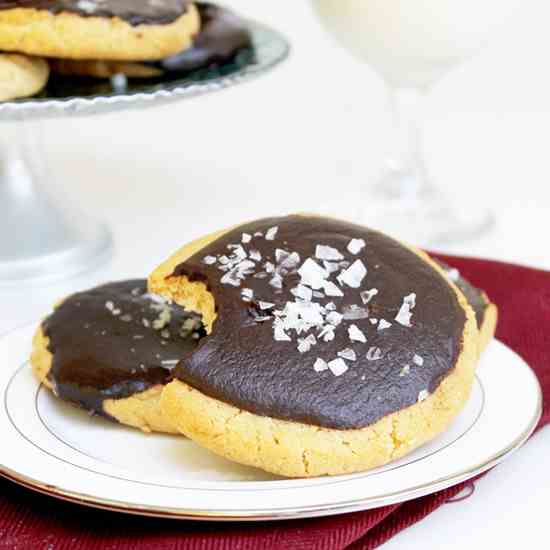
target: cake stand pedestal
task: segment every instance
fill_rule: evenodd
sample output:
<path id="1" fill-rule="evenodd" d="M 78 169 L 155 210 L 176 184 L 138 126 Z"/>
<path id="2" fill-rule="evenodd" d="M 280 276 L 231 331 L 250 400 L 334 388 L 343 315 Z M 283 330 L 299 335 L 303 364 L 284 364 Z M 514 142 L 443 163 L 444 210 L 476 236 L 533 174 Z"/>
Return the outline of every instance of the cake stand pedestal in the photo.
<path id="1" fill-rule="evenodd" d="M 51 178 L 42 142 L 48 130 L 48 119 L 69 116 L 92 115 L 129 108 L 142 108 L 220 90 L 263 74 L 285 59 L 289 51 L 289 45 L 283 36 L 266 26 L 253 22 L 248 22 L 252 46 L 241 51 L 228 63 L 195 71 L 185 76 L 169 74 L 159 79 L 147 81 L 127 81 L 119 76 L 109 81 L 51 78 L 46 90 L 36 98 L 0 103 L 0 286 L 31 282 L 44 283 L 90 269 L 109 258 L 112 247 L 112 238 L 109 228 L 82 209 L 65 204 L 51 193 L 48 182 Z"/>

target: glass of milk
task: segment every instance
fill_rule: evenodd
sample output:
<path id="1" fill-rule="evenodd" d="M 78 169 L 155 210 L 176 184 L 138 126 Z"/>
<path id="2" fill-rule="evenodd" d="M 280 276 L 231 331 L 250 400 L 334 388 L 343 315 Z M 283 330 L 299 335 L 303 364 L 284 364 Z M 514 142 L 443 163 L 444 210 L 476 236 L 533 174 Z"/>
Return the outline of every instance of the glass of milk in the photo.
<path id="1" fill-rule="evenodd" d="M 434 84 L 453 68 L 477 52 L 483 45 L 492 30 L 508 19 L 520 5 L 520 0 L 311 0 L 315 11 L 322 24 L 344 48 L 377 71 L 388 84 L 397 135 L 394 151 L 388 157 L 381 176 L 374 186 L 360 217 L 368 224 L 419 244 L 457 241 L 478 235 L 492 225 L 492 217 L 487 211 L 477 212 L 469 208 L 467 212 L 454 210 L 444 194 L 430 180 L 422 154 L 421 115 L 424 98 Z"/>

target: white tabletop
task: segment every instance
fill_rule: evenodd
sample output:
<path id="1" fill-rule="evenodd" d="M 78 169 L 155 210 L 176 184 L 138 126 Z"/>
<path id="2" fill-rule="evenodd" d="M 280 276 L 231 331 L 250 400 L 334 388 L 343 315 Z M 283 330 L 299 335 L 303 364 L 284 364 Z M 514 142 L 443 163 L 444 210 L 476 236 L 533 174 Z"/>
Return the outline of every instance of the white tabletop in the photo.
<path id="1" fill-rule="evenodd" d="M 89 212 L 104 217 L 113 229 L 117 248 L 110 265 L 77 278 L 47 286 L 1 291 L 0 333 L 27 320 L 40 317 L 59 296 L 106 279 L 143 276 L 176 247 L 198 235 L 250 217 L 303 210 L 312 211 L 333 200 L 343 212 L 367 193 L 366 185 L 376 176 L 389 135 L 385 91 L 377 75 L 333 45 L 313 20 L 307 2 L 236 0 L 229 2 L 244 13 L 275 25 L 289 36 L 295 48 L 291 60 L 263 79 L 220 93 L 142 112 L 132 111 L 86 119 L 51 121 L 44 125 L 54 175 L 49 190 L 86 207 Z M 448 76 L 431 94 L 426 123 L 427 154 L 430 171 L 465 208 L 472 199 L 492 207 L 499 217 L 495 232 L 476 241 L 445 248 L 448 252 L 486 256 L 550 269 L 548 239 L 550 200 L 548 149 L 550 118 L 550 79 L 547 75 L 545 54 L 550 46 L 547 25 L 550 7 L 533 0 L 512 33 L 496 39 L 483 53 Z M 539 548 L 547 538 L 545 522 L 550 491 L 550 471 L 543 458 L 550 455 L 550 429 L 544 430 L 504 464 L 477 483 L 476 495 L 464 502 L 447 505 L 385 545 L 386 549 L 496 548 Z"/>

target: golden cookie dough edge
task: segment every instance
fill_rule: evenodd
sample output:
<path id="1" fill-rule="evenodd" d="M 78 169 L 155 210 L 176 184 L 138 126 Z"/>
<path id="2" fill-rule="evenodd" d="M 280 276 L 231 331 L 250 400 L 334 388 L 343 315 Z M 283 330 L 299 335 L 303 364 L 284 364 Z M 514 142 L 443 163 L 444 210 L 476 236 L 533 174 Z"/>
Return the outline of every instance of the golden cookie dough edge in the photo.
<path id="1" fill-rule="evenodd" d="M 175 54 L 191 46 L 193 39 L 200 29 L 200 16 L 195 4 L 189 4 L 188 10 L 173 22 L 166 24 L 145 24 L 133 26 L 117 16 L 111 18 L 90 16 L 84 17 L 74 13 L 65 12 L 55 15 L 45 10 L 30 8 L 17 8 L 0 10 L 0 50 L 8 52 L 13 51 L 40 56 L 73 59 L 95 59 L 129 61 L 157 60 Z"/>
<path id="2" fill-rule="evenodd" d="M 215 453 L 240 463 L 260 468 L 269 472 L 288 477 L 306 477 L 343 474 L 375 468 L 405 455 L 442 432 L 462 409 L 470 394 L 479 352 L 479 337 L 474 312 L 462 293 L 448 278 L 440 267 L 425 253 L 412 247 L 408 247 L 431 265 L 453 289 L 466 315 L 462 351 L 452 372 L 445 377 L 435 392 L 422 402 L 387 416 L 370 426 L 357 430 L 333 430 L 256 415 L 210 397 L 178 380 L 173 381 L 165 387 L 161 397 L 161 407 L 164 413 L 182 433 Z M 176 266 L 232 229 L 231 228 L 202 237 L 181 248 L 151 274 L 149 281 L 150 290 L 163 295 L 192 310 L 203 314 L 209 333 L 215 318 L 215 304 L 212 296 L 201 282 L 189 283 L 186 277 L 170 277 Z"/>
<path id="3" fill-rule="evenodd" d="M 25 55 L 5 53 L 0 52 L 0 101 L 6 101 L 33 96 L 42 90 L 45 86 L 48 80 L 50 72 L 49 66 L 45 59 L 37 57 L 30 57 Z"/>
<path id="4" fill-rule="evenodd" d="M 157 432 L 173 434 L 179 433 L 163 414 L 160 407 L 160 397 L 163 389 L 163 385 L 156 385 L 144 391 L 122 399 L 111 399 L 103 401 L 103 409 L 107 414 L 116 419 L 119 423 L 140 429 L 145 432 Z M 53 356 L 49 349 L 49 339 L 44 333 L 40 325 L 34 335 L 30 361 L 34 375 L 44 386 L 53 392 L 53 387 L 48 377 L 53 361 Z"/>
<path id="5" fill-rule="evenodd" d="M 480 353 L 484 351 L 495 337 L 496 330 L 498 322 L 498 307 L 487 298 L 487 306 L 485 309 L 482 322 L 479 328 Z"/>

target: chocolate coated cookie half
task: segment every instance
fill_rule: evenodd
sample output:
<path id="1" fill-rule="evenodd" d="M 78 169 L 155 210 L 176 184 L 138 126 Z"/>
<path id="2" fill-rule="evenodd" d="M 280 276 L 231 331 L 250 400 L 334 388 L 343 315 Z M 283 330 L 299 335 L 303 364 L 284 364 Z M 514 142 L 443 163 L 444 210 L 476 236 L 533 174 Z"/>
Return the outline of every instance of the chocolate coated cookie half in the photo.
<path id="1" fill-rule="evenodd" d="M 212 451 L 232 460 L 290 477 L 344 474 L 374 468 L 403 456 L 445 430 L 469 398 L 478 354 L 478 341 L 474 312 L 461 292 L 426 254 L 409 248 L 379 232 L 347 222 L 307 215 L 262 219 L 210 235 L 183 247 L 149 276 L 149 289 L 202 316 L 207 333 L 193 352 L 179 362 L 174 371 L 174 380 L 166 386 L 161 397 L 161 410 L 178 430 Z"/>
<path id="2" fill-rule="evenodd" d="M 180 359 L 195 349 L 199 339 L 204 333 L 199 315 L 185 312 L 180 306 L 169 305 L 159 297 L 148 294 L 145 280 L 137 279 L 106 284 L 93 289 L 74 294 L 58 305 L 50 316 L 43 321 L 34 338 L 31 362 L 35 374 L 56 396 L 79 406 L 90 412 L 146 431 L 177 432 L 161 412 L 159 402 L 162 389 L 172 378 L 173 369 Z"/>
<path id="3" fill-rule="evenodd" d="M 0 50 L 17 52 L 41 56 L 73 59 L 136 60 L 154 60 L 163 58 L 181 51 L 190 45 L 200 26 L 200 19 L 195 5 L 190 0 L 0 0 Z"/>
<path id="4" fill-rule="evenodd" d="M 492 303 L 486 293 L 482 290 L 476 287 L 463 277 L 458 270 L 441 261 L 442 260 L 433 260 L 440 265 L 450 279 L 462 292 L 474 310 L 479 332 L 479 342 L 480 352 L 485 350 L 494 337 L 496 330 L 498 318 L 498 309 L 496 305 Z"/>

